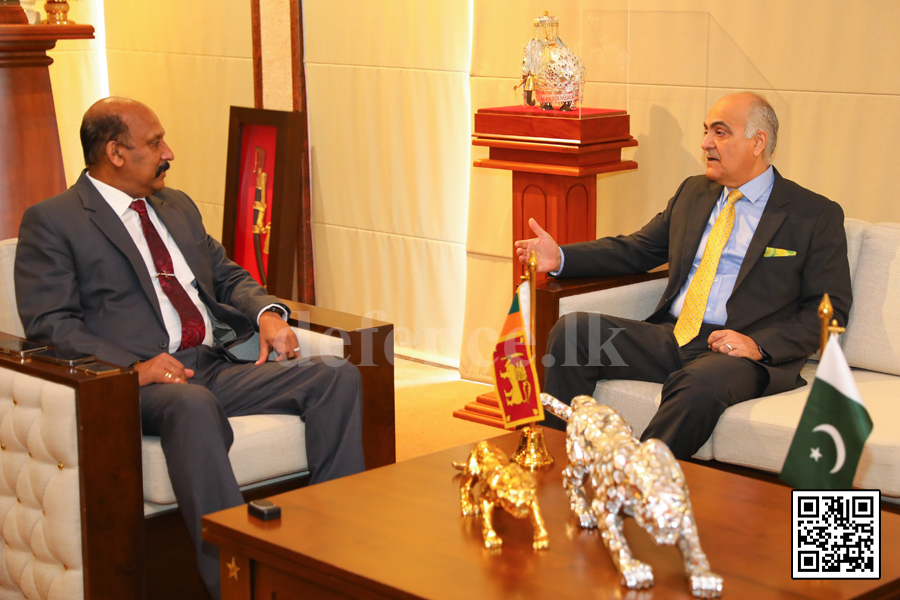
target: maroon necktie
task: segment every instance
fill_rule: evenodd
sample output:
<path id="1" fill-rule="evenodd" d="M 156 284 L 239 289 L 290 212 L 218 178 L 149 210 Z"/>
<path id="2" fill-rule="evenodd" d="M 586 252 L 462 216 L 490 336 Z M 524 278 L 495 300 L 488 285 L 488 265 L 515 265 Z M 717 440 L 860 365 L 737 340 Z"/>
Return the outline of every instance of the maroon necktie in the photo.
<path id="1" fill-rule="evenodd" d="M 172 303 L 180 318 L 182 326 L 182 338 L 179 350 L 187 349 L 202 343 L 206 333 L 204 321 L 200 312 L 174 274 L 174 269 L 170 253 L 150 219 L 143 199 L 136 199 L 131 203 L 130 208 L 138 213 L 145 238 L 148 244 L 161 288 Z"/>

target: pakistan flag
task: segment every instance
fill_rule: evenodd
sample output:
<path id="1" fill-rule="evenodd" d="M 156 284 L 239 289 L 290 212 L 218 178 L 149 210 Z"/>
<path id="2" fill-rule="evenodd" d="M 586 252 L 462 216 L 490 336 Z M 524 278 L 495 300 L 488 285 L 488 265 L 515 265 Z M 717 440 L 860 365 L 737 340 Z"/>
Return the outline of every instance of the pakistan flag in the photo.
<path id="1" fill-rule="evenodd" d="M 798 489 L 851 489 L 854 477 L 865 442 L 872 430 L 873 426 L 836 337 L 832 336 L 828 341 L 816 374 L 809 396 L 780 475 L 781 479 Z"/>

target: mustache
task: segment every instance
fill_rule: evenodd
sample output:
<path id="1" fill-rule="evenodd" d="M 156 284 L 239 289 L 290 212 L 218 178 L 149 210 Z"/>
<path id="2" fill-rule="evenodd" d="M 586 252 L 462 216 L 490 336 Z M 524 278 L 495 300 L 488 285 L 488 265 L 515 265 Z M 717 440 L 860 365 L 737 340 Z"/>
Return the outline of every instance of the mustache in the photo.
<path id="1" fill-rule="evenodd" d="M 170 163 L 167 161 L 164 162 L 157 167 L 156 173 L 156 177 L 158 177 L 164 172 L 170 169 Z"/>

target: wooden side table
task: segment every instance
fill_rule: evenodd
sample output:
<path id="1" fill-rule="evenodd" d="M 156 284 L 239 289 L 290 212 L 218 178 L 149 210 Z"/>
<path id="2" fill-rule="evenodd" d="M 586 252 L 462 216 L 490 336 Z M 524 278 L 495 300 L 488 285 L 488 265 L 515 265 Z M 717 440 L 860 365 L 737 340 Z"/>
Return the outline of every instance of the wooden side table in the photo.
<path id="1" fill-rule="evenodd" d="M 631 518 L 625 521 L 625 533 L 635 557 L 652 566 L 656 585 L 647 591 L 625 590 L 599 532 L 578 527 L 561 480 L 566 461 L 564 433 L 544 429 L 547 445 L 557 462 L 551 469 L 537 472 L 537 494 L 550 539 L 550 549 L 536 552 L 532 547 L 533 530 L 527 519 L 519 520 L 497 508 L 494 523 L 504 545 L 499 552 L 484 549 L 479 519 L 460 515 L 459 479 L 450 462 L 466 459 L 474 443 L 272 497 L 282 510 L 281 519 L 265 522 L 249 516 L 245 505 L 205 516 L 203 538 L 219 546 L 223 600 L 286 600 L 314 598 L 339 599 L 518 600 L 608 598 L 692 600 L 682 558 L 675 546 L 658 546 Z M 702 546 L 714 571 L 724 578 L 724 598 L 751 598 L 755 600 L 802 599 L 896 598 L 900 587 L 900 515 L 881 511 L 881 580 L 792 580 L 791 575 L 791 491 L 788 487 L 700 465 L 682 462 Z M 520 435 L 513 433 L 492 439 L 506 453 L 514 452 Z"/>

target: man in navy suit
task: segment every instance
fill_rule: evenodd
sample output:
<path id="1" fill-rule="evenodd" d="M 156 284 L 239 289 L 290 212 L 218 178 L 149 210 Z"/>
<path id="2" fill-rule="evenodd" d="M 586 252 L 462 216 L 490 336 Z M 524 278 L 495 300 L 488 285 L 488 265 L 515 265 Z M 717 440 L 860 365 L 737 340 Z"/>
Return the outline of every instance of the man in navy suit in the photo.
<path id="1" fill-rule="evenodd" d="M 214 599 L 219 596 L 218 549 L 200 539 L 200 516 L 244 503 L 227 456 L 234 437 L 227 417 L 259 413 L 297 414 L 305 421 L 307 455 L 312 484 L 364 470 L 361 430 L 361 380 L 354 365 L 331 366 L 316 358 L 279 364 L 265 361 L 273 349 L 289 360 L 299 356 L 298 341 L 286 322 L 289 309 L 254 281 L 250 274 L 226 257 L 224 248 L 205 231 L 198 208 L 186 194 L 165 187 L 166 172 L 175 156 L 165 141 L 165 131 L 153 111 L 137 101 L 109 97 L 94 104 L 84 115 L 81 131 L 86 169 L 70 190 L 28 208 L 21 222 L 15 268 L 15 285 L 20 314 L 28 339 L 93 354 L 105 361 L 135 368 L 139 375 L 143 434 L 159 435 L 175 495 L 197 550 L 202 578 Z M 248 339 L 259 332 L 259 359 L 254 363 L 237 359 L 228 349 Z"/>
<path id="2" fill-rule="evenodd" d="M 629 379 L 662 383 L 661 405 L 641 437 L 663 439 L 678 458 L 689 458 L 707 441 L 724 409 L 741 401 L 793 389 L 805 384 L 799 373 L 808 356 L 816 351 L 819 340 L 818 306 L 824 293 L 829 293 L 838 321 L 846 323 L 851 303 L 850 274 L 841 206 L 784 178 L 770 165 L 779 127 L 775 112 L 762 96 L 747 92 L 725 96 L 711 109 L 704 124 L 703 149 L 707 158 L 706 174 L 685 179 L 663 211 L 636 233 L 559 247 L 533 219 L 529 222 L 538 238 L 516 242 L 516 254 L 523 263 L 531 250 L 537 252 L 538 270 L 559 277 L 599 276 L 641 272 L 669 263 L 669 282 L 653 314 L 642 322 L 596 314 L 572 313 L 557 321 L 548 339 L 545 391 L 567 402 L 579 394 L 592 395 L 598 379 Z M 550 416 L 546 424 L 562 429 L 562 421 Z"/>

